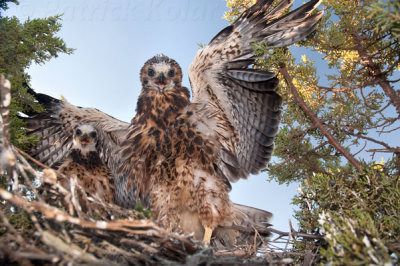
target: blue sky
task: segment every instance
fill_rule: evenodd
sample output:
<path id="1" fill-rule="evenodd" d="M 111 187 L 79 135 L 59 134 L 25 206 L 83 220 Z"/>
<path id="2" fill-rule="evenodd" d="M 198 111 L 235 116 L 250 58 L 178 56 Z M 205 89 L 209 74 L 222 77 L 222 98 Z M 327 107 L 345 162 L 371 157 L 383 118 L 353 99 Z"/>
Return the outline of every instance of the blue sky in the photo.
<path id="1" fill-rule="evenodd" d="M 225 0 L 112 0 L 20 0 L 20 6 L 10 5 L 10 9 L 4 13 L 8 16 L 16 16 L 22 21 L 28 18 L 40 18 L 63 13 L 62 29 L 58 35 L 65 40 L 69 47 L 77 49 L 73 55 L 63 55 L 43 65 L 32 65 L 28 72 L 32 76 L 31 85 L 36 91 L 58 97 L 62 95 L 71 103 L 80 106 L 97 108 L 121 120 L 128 121 L 134 116 L 137 98 L 140 91 L 139 71 L 146 60 L 159 53 L 163 53 L 174 59 L 181 65 L 184 75 L 183 84 L 189 88 L 187 70 L 196 52 L 199 48 L 198 43 L 207 44 L 220 30 L 229 24 L 221 18 L 227 9 Z M 233 184 L 231 199 L 235 202 L 267 210 L 274 214 L 273 224 L 276 229 L 289 230 L 288 219 L 292 217 L 294 206 L 290 205 L 291 199 L 296 192 L 297 184 L 286 186 L 267 181 L 267 172 Z M 296 4 L 302 3 L 298 0 Z"/>

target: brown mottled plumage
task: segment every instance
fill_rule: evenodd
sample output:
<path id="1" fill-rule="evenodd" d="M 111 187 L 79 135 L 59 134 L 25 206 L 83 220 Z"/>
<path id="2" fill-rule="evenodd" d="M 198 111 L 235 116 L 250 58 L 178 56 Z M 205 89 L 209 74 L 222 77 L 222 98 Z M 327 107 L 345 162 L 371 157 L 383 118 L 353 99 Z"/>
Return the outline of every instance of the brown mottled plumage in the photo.
<path id="1" fill-rule="evenodd" d="M 142 69 L 141 73 L 154 72 L 153 78 L 142 74 L 143 88 L 138 101 L 137 114 L 133 120 L 126 140 L 121 145 L 120 158 L 123 163 L 117 175 L 116 182 L 120 192 L 125 189 L 126 193 L 116 193 L 117 203 L 126 207 L 135 207 L 137 196 L 144 201 L 145 205 L 150 206 L 164 226 L 169 228 L 187 233 L 193 232 L 195 237 L 199 239 L 204 235 L 204 227 L 215 229 L 219 226 L 231 226 L 245 220 L 245 214 L 236 210 L 229 198 L 228 193 L 231 188 L 229 181 L 218 164 L 222 153 L 232 161 L 236 160 L 236 156 L 221 146 L 219 139 L 213 128 L 216 124 L 210 115 L 208 106 L 200 103 L 189 104 L 189 97 L 187 89 L 181 86 L 181 79 L 165 78 L 166 74 L 172 69 L 177 73 L 181 73 L 175 62 L 164 55 L 159 55 L 147 61 Z M 215 233 L 220 242 L 227 244 L 235 243 L 236 231 L 231 229 L 224 233 L 222 229 Z M 271 217 L 270 213 L 259 210 L 266 218 L 265 223 Z M 158 85 L 160 77 L 164 80 L 162 88 Z M 136 193 L 127 193 L 133 189 Z"/>
<path id="2" fill-rule="evenodd" d="M 41 95 L 38 100 L 45 103 L 46 113 L 31 119 L 28 125 L 43 140 L 31 151 L 35 157 L 49 164 L 59 163 L 70 148 L 73 125 L 85 123 L 95 126 L 99 133 L 99 143 L 97 147 L 101 158 L 108 166 L 114 175 L 116 188 L 116 203 L 126 207 L 134 207 L 139 198 L 145 206 L 151 206 L 160 221 L 167 227 L 188 233 L 193 232 L 195 237 L 209 243 L 213 231 L 214 240 L 226 245 L 233 244 L 237 240 L 245 239 L 247 235 L 232 229 L 239 225 L 261 229 L 271 216 L 268 212 L 232 203 L 229 199 L 230 183 L 257 173 L 267 165 L 273 151 L 273 141 L 278 129 L 281 111 L 281 98 L 275 91 L 278 81 L 274 73 L 249 67 L 256 62 L 252 46 L 254 42 L 266 43 L 270 48 L 283 47 L 297 42 L 312 32 L 323 12 L 312 13 L 320 1 L 313 0 L 293 11 L 282 16 L 291 4 L 293 0 L 283 0 L 272 8 L 273 0 L 259 0 L 256 4 L 244 12 L 235 22 L 218 33 L 207 46 L 199 50 L 189 69 L 189 76 L 192 89 L 192 102 L 189 101 L 189 91 L 181 85 L 182 73 L 178 63 L 162 54 L 147 60 L 141 71 L 142 90 L 137 105 L 137 113 L 129 126 L 94 109 L 84 109 Z"/>
<path id="3" fill-rule="evenodd" d="M 278 129 L 281 110 L 281 98 L 275 91 L 278 81 L 273 73 L 247 67 L 255 62 L 252 44 L 256 41 L 266 42 L 270 47 L 282 47 L 293 43 L 307 36 L 315 27 L 322 13 L 310 15 L 320 1 L 312 1 L 285 16 L 278 18 L 287 8 L 290 1 L 283 1 L 274 8 L 271 5 L 273 1 L 261 0 L 241 15 L 235 23 L 221 31 L 205 48 L 199 50 L 189 69 L 189 73 L 193 94 L 193 102 L 181 101 L 186 95 L 186 90 L 181 85 L 181 75 L 175 76 L 180 70 L 175 61 L 163 55 L 158 55 L 147 61 L 141 70 L 142 90 L 139 98 L 137 113 L 127 135 L 127 140 L 122 143 L 120 155 L 122 163 L 116 177 L 117 186 L 123 187 L 116 199 L 126 206 L 133 206 L 136 196 L 149 203 L 159 219 L 165 226 L 186 232 L 194 232 L 197 239 L 204 235 L 203 241 L 209 244 L 212 231 L 220 227 L 231 227 L 237 223 L 237 213 L 228 195 L 231 188 L 230 183 L 257 173 L 268 164 L 273 150 L 273 141 Z M 235 232 L 228 235 L 227 243 L 235 243 Z"/>
<path id="4" fill-rule="evenodd" d="M 114 203 L 115 189 L 113 175 L 109 169 L 101 160 L 97 151 L 96 146 L 98 138 L 97 131 L 93 126 L 84 124 L 77 127 L 74 134 L 72 148 L 68 156 L 64 162 L 60 167 L 58 171 L 64 175 L 69 180 L 62 180 L 62 185 L 68 189 L 70 188 L 69 179 L 76 177 L 78 183 L 83 189 L 87 196 L 95 196 L 100 200 L 107 203 Z"/>

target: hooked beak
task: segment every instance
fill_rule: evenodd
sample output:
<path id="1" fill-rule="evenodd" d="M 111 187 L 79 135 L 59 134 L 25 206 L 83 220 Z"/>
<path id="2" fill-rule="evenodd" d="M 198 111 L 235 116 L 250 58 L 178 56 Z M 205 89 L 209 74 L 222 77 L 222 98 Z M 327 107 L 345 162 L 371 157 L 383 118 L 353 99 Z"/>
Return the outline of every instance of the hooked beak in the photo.
<path id="1" fill-rule="evenodd" d="M 87 133 L 84 133 L 83 135 L 79 137 L 79 142 L 80 140 L 81 144 L 84 144 L 85 145 L 90 143 L 91 142 L 91 138 L 89 137 Z"/>
<path id="2" fill-rule="evenodd" d="M 166 84 L 166 81 L 164 73 L 160 73 L 158 77 L 157 78 L 156 83 L 161 90 L 163 90 Z"/>

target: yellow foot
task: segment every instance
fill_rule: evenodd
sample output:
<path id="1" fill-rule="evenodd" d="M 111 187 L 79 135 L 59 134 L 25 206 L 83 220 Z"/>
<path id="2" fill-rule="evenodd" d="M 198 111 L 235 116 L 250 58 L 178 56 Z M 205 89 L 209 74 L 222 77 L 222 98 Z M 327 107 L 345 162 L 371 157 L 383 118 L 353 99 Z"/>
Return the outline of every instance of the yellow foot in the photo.
<path id="1" fill-rule="evenodd" d="M 166 228 L 166 231 L 170 233 L 172 232 L 172 226 L 168 226 L 170 227 Z"/>
<path id="2" fill-rule="evenodd" d="M 209 246 L 213 230 L 212 228 L 206 226 L 205 229 L 203 240 L 203 243 L 207 246 Z"/>

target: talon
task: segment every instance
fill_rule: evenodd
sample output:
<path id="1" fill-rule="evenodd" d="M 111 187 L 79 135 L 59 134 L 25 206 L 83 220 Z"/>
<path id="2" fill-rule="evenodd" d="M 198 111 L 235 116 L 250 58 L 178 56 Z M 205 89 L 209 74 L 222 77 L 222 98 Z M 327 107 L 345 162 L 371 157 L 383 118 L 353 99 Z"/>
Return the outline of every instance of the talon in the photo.
<path id="1" fill-rule="evenodd" d="M 203 243 L 207 246 L 209 246 L 213 230 L 212 228 L 206 226 L 205 229 L 203 240 Z"/>

